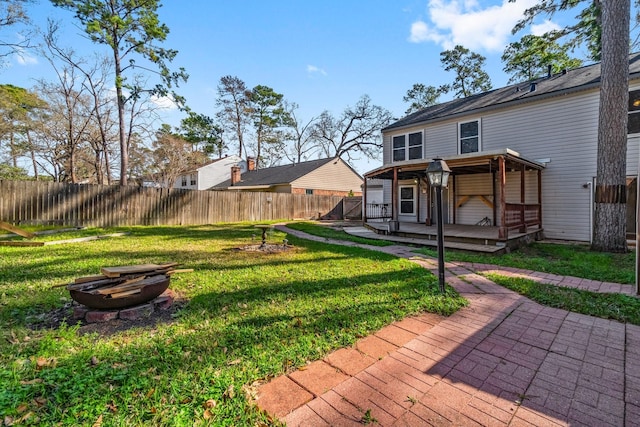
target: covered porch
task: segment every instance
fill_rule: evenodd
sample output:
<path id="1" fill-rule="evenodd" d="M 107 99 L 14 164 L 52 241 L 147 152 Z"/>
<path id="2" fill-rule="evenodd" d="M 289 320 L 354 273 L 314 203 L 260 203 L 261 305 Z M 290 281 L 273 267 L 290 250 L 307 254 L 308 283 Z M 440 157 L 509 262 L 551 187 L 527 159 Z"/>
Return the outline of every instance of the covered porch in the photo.
<path id="1" fill-rule="evenodd" d="M 525 159 L 513 150 L 506 149 L 501 151 L 465 154 L 443 158 L 452 171 L 447 192 L 443 196 L 444 207 L 445 239 L 449 241 L 486 242 L 499 246 L 506 246 L 509 241 L 538 239 L 542 237 L 542 187 L 541 183 L 543 164 Z M 395 163 L 376 169 L 365 174 L 363 223 L 371 229 L 384 234 L 422 236 L 426 239 L 436 238 L 434 192 L 430 187 L 426 175 L 426 169 L 431 160 L 422 159 Z M 374 179 L 386 181 L 384 200 L 373 203 L 367 200 L 367 182 Z"/>

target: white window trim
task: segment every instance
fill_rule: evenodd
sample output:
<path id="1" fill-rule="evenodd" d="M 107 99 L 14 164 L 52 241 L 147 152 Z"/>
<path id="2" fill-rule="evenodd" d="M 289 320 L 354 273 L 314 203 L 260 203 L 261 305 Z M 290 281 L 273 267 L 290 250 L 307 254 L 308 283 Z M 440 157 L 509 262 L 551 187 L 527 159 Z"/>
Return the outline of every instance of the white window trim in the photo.
<path id="1" fill-rule="evenodd" d="M 424 159 L 425 153 L 425 130 L 417 130 L 419 131 L 408 132 L 400 134 L 391 135 L 390 147 L 391 149 L 391 162 L 398 162 L 410 160 L 415 160 Z M 410 148 L 409 143 L 409 135 L 414 134 L 421 134 L 421 151 L 419 159 L 409 159 L 409 152 Z M 403 135 L 404 139 L 404 151 L 405 155 L 403 160 L 394 160 L 394 154 L 396 150 L 394 147 L 394 138 L 398 137 Z"/>
<path id="2" fill-rule="evenodd" d="M 417 186 L 414 184 L 405 184 L 407 185 L 400 184 L 398 187 L 398 207 L 399 211 L 398 214 L 402 216 L 416 216 L 417 192 Z M 401 188 L 412 188 L 413 199 L 412 197 L 413 206 L 413 210 L 409 213 L 405 212 L 401 212 L 401 204 L 403 200 L 401 197 L 401 192 L 402 194 Z"/>
<path id="3" fill-rule="evenodd" d="M 462 153 L 461 148 L 461 131 L 460 129 L 462 124 L 464 124 L 476 121 L 478 122 L 478 149 L 477 153 L 482 152 L 482 121 L 480 117 L 476 118 L 472 118 L 462 121 L 457 122 L 457 150 L 458 154 L 471 154 L 469 153 Z"/>

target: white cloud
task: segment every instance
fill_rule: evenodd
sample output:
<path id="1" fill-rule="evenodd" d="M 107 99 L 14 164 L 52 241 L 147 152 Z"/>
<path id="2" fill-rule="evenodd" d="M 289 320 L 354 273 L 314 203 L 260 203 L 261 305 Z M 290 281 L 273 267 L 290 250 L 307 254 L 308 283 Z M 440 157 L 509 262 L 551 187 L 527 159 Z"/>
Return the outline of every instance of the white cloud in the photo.
<path id="1" fill-rule="evenodd" d="M 38 64 L 38 61 L 37 57 L 31 55 L 27 52 L 23 50 L 20 50 L 14 54 L 15 59 L 18 64 L 21 65 L 25 66 L 30 65 L 34 65 Z"/>
<path id="2" fill-rule="evenodd" d="M 433 42 L 440 45 L 445 49 L 450 49 L 457 45 L 461 45 L 472 50 L 502 51 L 510 38 L 512 29 L 516 22 L 523 17 L 524 10 L 536 4 L 538 0 L 520 0 L 513 2 L 502 0 L 501 4 L 483 7 L 478 0 L 430 0 L 427 9 L 429 17 L 429 22 L 418 20 L 412 24 L 409 41 L 416 43 L 425 42 Z"/>
<path id="3" fill-rule="evenodd" d="M 540 36 L 550 31 L 560 30 L 561 28 L 559 25 L 549 20 L 545 20 L 542 24 L 535 24 L 531 25 L 531 34 L 536 36 Z"/>
<path id="4" fill-rule="evenodd" d="M 309 75 L 316 74 L 320 74 L 324 76 L 328 75 L 327 74 L 327 72 L 323 69 L 313 65 L 307 65 L 307 72 Z"/>
<path id="5" fill-rule="evenodd" d="M 167 110 L 172 110 L 177 109 L 177 105 L 174 100 L 170 97 L 169 96 L 165 96 L 159 97 L 155 95 L 153 95 L 150 99 L 152 103 L 159 107 L 160 109 Z"/>

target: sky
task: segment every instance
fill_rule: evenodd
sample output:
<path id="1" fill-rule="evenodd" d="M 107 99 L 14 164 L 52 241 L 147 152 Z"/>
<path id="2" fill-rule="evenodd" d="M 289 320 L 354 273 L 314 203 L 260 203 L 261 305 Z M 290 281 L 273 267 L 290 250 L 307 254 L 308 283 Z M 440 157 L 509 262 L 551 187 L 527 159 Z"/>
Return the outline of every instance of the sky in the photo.
<path id="1" fill-rule="evenodd" d="M 172 68 L 184 67 L 189 75 L 187 83 L 181 84 L 178 90 L 195 112 L 213 116 L 215 111 L 216 88 L 221 77 L 228 75 L 239 77 L 250 88 L 259 85 L 269 86 L 289 101 L 299 104 L 298 115 L 306 121 L 326 110 L 338 117 L 347 106 L 353 106 L 362 95 L 368 95 L 374 104 L 386 108 L 397 118 L 401 118 L 408 106 L 402 98 L 415 83 L 437 86 L 451 82 L 454 76 L 442 70 L 439 53 L 460 44 L 486 57 L 486 69 L 494 87 L 504 86 L 509 78 L 502 72 L 501 55 L 506 45 L 526 34 L 540 34 L 563 23 L 542 20 L 514 37 L 510 31 L 526 9 L 538 0 L 518 0 L 514 3 L 507 0 L 321 0 L 165 0 L 158 12 L 160 20 L 171 30 L 163 46 L 180 52 L 171 64 Z M 27 10 L 34 23 L 44 25 L 48 17 L 61 22 L 61 41 L 88 56 L 104 48 L 83 39 L 83 31 L 77 27 L 70 12 L 55 8 L 47 1 L 41 0 Z M 53 71 L 47 61 L 27 51 L 21 55 L 9 58 L 7 66 L 0 70 L 0 82 L 30 88 L 39 79 L 54 80 Z M 163 111 L 163 121 L 177 127 L 184 114 L 169 108 Z M 363 173 L 381 165 L 381 159 L 370 161 L 363 159 L 352 164 L 358 172 Z"/>

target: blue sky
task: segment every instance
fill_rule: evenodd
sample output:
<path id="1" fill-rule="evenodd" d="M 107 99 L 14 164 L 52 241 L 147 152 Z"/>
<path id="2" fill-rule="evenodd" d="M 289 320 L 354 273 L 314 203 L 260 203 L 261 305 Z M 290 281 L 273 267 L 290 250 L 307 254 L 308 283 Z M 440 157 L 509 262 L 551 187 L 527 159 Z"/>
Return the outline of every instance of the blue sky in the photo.
<path id="1" fill-rule="evenodd" d="M 236 75 L 250 87 L 260 84 L 271 87 L 290 101 L 300 105 L 299 114 L 305 120 L 328 110 L 337 116 L 348 106 L 355 104 L 362 95 L 368 94 L 374 103 L 390 110 L 396 118 L 402 117 L 407 106 L 401 99 L 415 82 L 437 86 L 452 81 L 453 76 L 443 71 L 439 59 L 439 52 L 460 44 L 487 57 L 487 70 L 495 88 L 505 85 L 508 77 L 503 74 L 500 57 L 507 43 L 514 40 L 509 31 L 525 10 L 537 0 L 517 0 L 514 4 L 504 0 L 333 0 L 316 1 L 295 0 L 165 0 L 159 11 L 160 20 L 168 25 L 170 33 L 164 46 L 180 51 L 172 66 L 185 67 L 191 78 L 179 90 L 191 108 L 199 113 L 214 115 L 216 87 L 221 76 Z M 0 73 L 0 81 L 28 88 L 33 86 L 36 79 L 53 79 L 51 68 L 45 60 L 26 52 L 23 56 L 10 58 L 10 63 Z M 48 1 L 41 0 L 30 12 L 34 22 L 44 24 L 47 17 L 63 21 L 62 41 L 88 55 L 102 48 L 83 39 L 81 30 L 76 27 L 71 13 L 53 8 Z M 360 173 L 379 166 L 381 161 L 362 161 L 353 164 Z M 523 33 L 542 32 L 557 23 L 542 21 Z M 182 115 L 168 109 L 163 119 L 173 125 L 178 125 Z"/>

